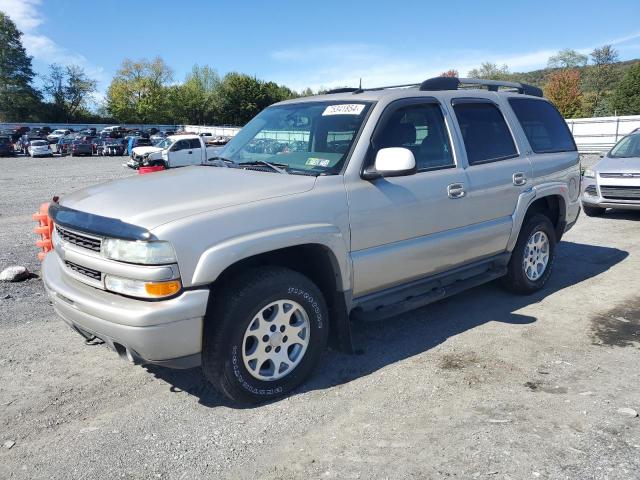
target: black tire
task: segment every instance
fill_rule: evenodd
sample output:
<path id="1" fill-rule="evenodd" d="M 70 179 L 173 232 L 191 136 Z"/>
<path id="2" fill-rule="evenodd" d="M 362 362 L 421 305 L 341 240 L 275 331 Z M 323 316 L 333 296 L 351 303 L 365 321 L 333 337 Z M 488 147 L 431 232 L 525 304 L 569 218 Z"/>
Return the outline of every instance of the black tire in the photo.
<path id="1" fill-rule="evenodd" d="M 541 214 L 535 214 L 525 219 L 522 227 L 507 268 L 507 274 L 502 279 L 502 283 L 505 288 L 514 293 L 525 295 L 531 294 L 538 291 L 543 288 L 551 274 L 553 263 L 555 256 L 556 236 L 554 227 L 549 218 Z M 530 279 L 526 274 L 524 265 L 525 257 L 525 248 L 530 238 L 537 232 L 542 232 L 547 235 L 548 243 L 548 253 L 549 257 L 545 268 L 535 280 Z"/>
<path id="2" fill-rule="evenodd" d="M 606 209 L 598 207 L 593 207 L 587 206 L 583 204 L 582 208 L 585 214 L 589 217 L 597 217 L 601 216 L 605 214 Z"/>
<path id="3" fill-rule="evenodd" d="M 205 376 L 217 389 L 236 402 L 253 404 L 268 401 L 285 395 L 300 384 L 310 375 L 327 343 L 329 324 L 327 308 L 322 294 L 315 284 L 302 274 L 282 267 L 265 267 L 251 270 L 234 278 L 220 291 L 212 291 L 212 300 L 205 321 L 203 336 L 202 367 Z M 253 376 L 246 367 L 243 360 L 244 335 L 256 316 L 272 303 L 280 300 L 292 300 L 303 308 L 309 320 L 309 342 L 300 361 L 288 374 L 277 380 L 262 380 Z"/>

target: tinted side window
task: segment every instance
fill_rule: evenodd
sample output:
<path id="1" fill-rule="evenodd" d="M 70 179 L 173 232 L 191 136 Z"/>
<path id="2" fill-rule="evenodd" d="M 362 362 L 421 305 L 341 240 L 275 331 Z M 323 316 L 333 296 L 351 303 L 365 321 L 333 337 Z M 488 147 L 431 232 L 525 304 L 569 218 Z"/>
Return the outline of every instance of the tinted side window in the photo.
<path id="1" fill-rule="evenodd" d="M 470 165 L 505 159 L 517 156 L 516 146 L 502 114 L 496 105 L 489 103 L 465 103 L 454 103 L 454 110 L 461 130 L 468 159 Z"/>
<path id="2" fill-rule="evenodd" d="M 200 140 L 198 139 L 190 139 L 189 142 L 190 146 L 188 147 L 191 149 L 196 149 L 201 148 Z"/>
<path id="3" fill-rule="evenodd" d="M 442 168 L 454 166 L 448 134 L 446 130 L 444 119 L 440 106 L 436 104 L 422 104 L 409 106 L 396 110 L 376 136 L 375 144 L 376 151 L 382 148 L 399 147 L 407 148 L 413 152 L 418 170 L 425 170 Z"/>
<path id="4" fill-rule="evenodd" d="M 527 138 L 534 152 L 541 153 L 568 151 L 575 151 L 576 147 L 568 126 L 556 108 L 548 102 L 541 100 L 510 98 L 509 102 L 524 131 Z"/>
<path id="5" fill-rule="evenodd" d="M 176 146 L 172 149 L 175 151 L 183 150 L 189 148 L 189 144 L 188 140 L 180 140 L 174 145 Z"/>

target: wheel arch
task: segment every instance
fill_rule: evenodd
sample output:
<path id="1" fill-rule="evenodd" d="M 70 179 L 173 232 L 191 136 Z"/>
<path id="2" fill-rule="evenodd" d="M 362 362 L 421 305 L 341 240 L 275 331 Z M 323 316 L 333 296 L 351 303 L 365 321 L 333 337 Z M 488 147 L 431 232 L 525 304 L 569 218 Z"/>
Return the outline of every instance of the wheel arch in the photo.
<path id="1" fill-rule="evenodd" d="M 562 183 L 554 183 L 532 188 L 520 195 L 516 208 L 513 215 L 513 229 L 507 245 L 507 250 L 512 251 L 517 241 L 522 226 L 527 218 L 535 214 L 542 214 L 548 217 L 553 224 L 556 236 L 556 241 L 559 242 L 563 236 L 567 223 L 567 215 L 568 193 L 566 184 Z"/>
<path id="2" fill-rule="evenodd" d="M 217 294 L 230 279 L 251 268 L 274 266 L 284 267 L 304 275 L 317 285 L 323 294 L 329 311 L 330 323 L 330 344 L 339 349 L 349 353 L 353 351 L 348 313 L 351 291 L 350 265 L 344 242 L 341 241 L 342 249 L 336 251 L 334 242 L 309 241 L 305 243 L 295 243 L 277 248 L 254 251 L 260 243 L 254 242 L 236 244 L 234 248 L 220 248 L 216 253 L 215 258 L 205 253 L 194 274 L 194 280 L 204 278 L 205 263 L 211 279 L 209 283 L 211 292 L 207 313 L 212 307 L 212 303 L 217 301 Z M 264 240 L 264 248 L 271 242 Z M 246 254 L 241 256 L 240 251 Z"/>

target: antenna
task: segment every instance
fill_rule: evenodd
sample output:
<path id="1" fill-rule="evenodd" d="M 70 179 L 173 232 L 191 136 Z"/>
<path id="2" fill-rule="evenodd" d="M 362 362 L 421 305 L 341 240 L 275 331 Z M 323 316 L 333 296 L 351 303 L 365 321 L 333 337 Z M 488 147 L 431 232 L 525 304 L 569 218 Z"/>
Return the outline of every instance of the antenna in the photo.
<path id="1" fill-rule="evenodd" d="M 362 90 L 362 78 L 360 78 L 359 83 L 359 90 Z"/>

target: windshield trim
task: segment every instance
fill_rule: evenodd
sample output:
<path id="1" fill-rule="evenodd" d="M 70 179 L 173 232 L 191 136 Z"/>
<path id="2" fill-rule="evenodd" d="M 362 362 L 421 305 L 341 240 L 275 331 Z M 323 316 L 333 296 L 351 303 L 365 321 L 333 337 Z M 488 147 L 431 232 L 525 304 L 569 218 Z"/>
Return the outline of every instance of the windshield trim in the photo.
<path id="1" fill-rule="evenodd" d="M 336 104 L 340 104 L 359 103 L 365 105 L 366 112 L 351 142 L 349 149 L 338 163 L 329 170 L 325 171 L 315 171 L 311 169 L 299 169 L 290 165 L 288 169 L 292 169 L 292 173 L 299 171 L 306 175 L 315 176 L 326 176 L 343 175 L 349 163 L 363 131 L 378 101 L 374 100 L 365 100 L 354 98 L 354 100 L 342 99 L 331 100 L 325 99 L 318 99 L 299 101 L 290 101 L 274 104 L 264 109 L 257 115 L 252 118 L 254 119 L 263 112 L 268 109 L 284 109 L 312 104 L 321 104 L 325 103 Z M 229 145 L 233 141 L 233 137 L 230 142 L 226 144 L 219 153 L 225 156 L 225 151 Z"/>

